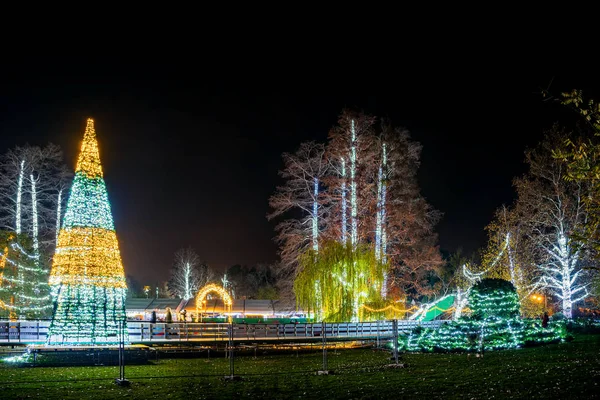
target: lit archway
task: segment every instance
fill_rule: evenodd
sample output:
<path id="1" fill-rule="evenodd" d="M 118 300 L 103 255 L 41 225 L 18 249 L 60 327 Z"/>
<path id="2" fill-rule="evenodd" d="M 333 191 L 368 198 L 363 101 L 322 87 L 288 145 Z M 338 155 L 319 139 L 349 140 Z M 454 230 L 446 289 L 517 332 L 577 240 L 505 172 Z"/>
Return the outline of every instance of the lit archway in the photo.
<path id="1" fill-rule="evenodd" d="M 227 291 L 222 287 L 212 283 L 203 287 L 198 293 L 196 299 L 196 321 L 200 320 L 201 313 L 206 310 L 206 299 L 207 295 L 211 293 L 215 293 L 220 296 L 223 300 L 225 308 L 229 313 L 229 320 L 231 320 L 231 312 L 233 301 L 231 297 Z"/>

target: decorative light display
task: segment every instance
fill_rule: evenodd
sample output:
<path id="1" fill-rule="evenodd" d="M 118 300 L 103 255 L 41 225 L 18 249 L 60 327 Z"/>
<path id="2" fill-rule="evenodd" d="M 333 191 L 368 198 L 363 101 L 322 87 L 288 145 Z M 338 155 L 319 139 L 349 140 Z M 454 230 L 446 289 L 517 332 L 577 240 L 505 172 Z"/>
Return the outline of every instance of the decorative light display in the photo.
<path id="1" fill-rule="evenodd" d="M 535 287 L 540 288 L 549 289 L 562 300 L 562 312 L 567 318 L 572 319 L 572 313 L 573 305 L 588 296 L 587 284 L 577 281 L 584 269 L 578 269 L 580 258 L 580 250 L 571 245 L 566 233 L 561 229 L 557 234 L 557 245 L 553 245 L 551 249 L 543 249 L 551 256 L 551 261 L 545 265 L 540 267 L 544 274 Z"/>
<path id="2" fill-rule="evenodd" d="M 16 208 L 16 227 L 15 227 L 17 235 L 21 234 L 21 213 L 22 193 L 22 189 L 24 173 L 24 165 L 25 161 L 22 159 L 20 166 L 19 174 L 17 191 Z"/>
<path id="3" fill-rule="evenodd" d="M 93 120 L 88 119 L 74 178 L 57 244 L 50 276 L 50 282 L 55 308 L 48 334 L 48 344 L 115 344 L 119 342 L 118 331 L 119 323 L 125 323 L 125 302 L 127 286 L 101 165 Z"/>
<path id="4" fill-rule="evenodd" d="M 212 283 L 203 287 L 198 293 L 196 297 L 196 314 L 197 322 L 199 322 L 199 319 L 202 312 L 206 310 L 206 299 L 207 295 L 211 293 L 215 293 L 220 296 L 223 300 L 226 309 L 230 314 L 233 303 L 233 300 L 227 290 L 223 287 L 217 285 Z M 232 315 L 229 315 L 230 320 Z"/>
<path id="5" fill-rule="evenodd" d="M 413 313 L 409 319 L 414 320 L 423 320 L 427 313 L 435 308 L 438 303 L 442 302 L 446 299 L 450 297 L 454 297 L 456 295 L 452 293 L 444 296 L 439 299 L 435 300 L 434 302 L 428 303 L 422 305 Z M 441 310 L 438 306 L 437 309 Z M 445 311 L 447 310 L 442 310 Z"/>
<path id="6" fill-rule="evenodd" d="M 347 203 L 346 194 L 347 190 L 346 185 L 346 174 L 345 159 L 341 157 L 342 188 L 341 191 L 342 198 L 341 202 L 342 212 L 342 216 L 341 243 L 345 243 L 347 239 Z"/>
<path id="7" fill-rule="evenodd" d="M 365 304 L 363 304 L 360 306 L 370 312 L 375 313 L 384 312 L 389 310 L 393 311 L 397 313 L 408 313 L 413 312 L 419 308 L 416 306 L 410 306 L 412 307 L 406 309 L 402 309 L 398 308 L 391 304 L 381 308 L 373 308 Z"/>
<path id="8" fill-rule="evenodd" d="M 40 318 L 49 316 L 52 305 L 51 304 L 47 279 L 48 270 L 40 266 L 39 253 L 34 250 L 31 238 L 24 234 L 19 235 L 5 232 L 0 235 L 0 284 L 0 318 L 8 318 L 12 320 L 31 318 Z"/>
<path id="9" fill-rule="evenodd" d="M 340 243 L 336 241 L 328 241 L 321 244 L 318 255 L 311 250 L 303 254 L 300 259 L 301 270 L 294 282 L 294 291 L 299 307 L 321 320 L 329 322 L 356 321 L 365 319 L 366 315 L 361 315 L 362 304 L 381 304 L 380 292 L 383 273 L 388 267 L 375 258 L 372 246 L 359 245 L 354 249 L 352 245 Z"/>
<path id="10" fill-rule="evenodd" d="M 56 242 L 56 246 L 58 243 L 58 239 L 60 230 L 61 210 L 62 198 L 62 194 L 63 190 L 61 189 L 58 194 L 57 206 L 56 225 L 56 236 L 55 238 Z"/>
<path id="11" fill-rule="evenodd" d="M 375 249 L 377 258 L 382 259 L 382 263 L 386 263 L 387 253 L 387 238 L 385 230 L 386 216 L 385 199 L 386 201 L 386 177 L 387 163 L 386 144 L 382 143 L 382 160 L 378 172 L 378 184 L 377 205 L 376 226 Z M 386 299 L 387 293 L 387 273 L 384 273 L 381 296 Z"/>
<path id="12" fill-rule="evenodd" d="M 33 237 L 33 248 L 35 257 L 39 260 L 39 251 L 38 228 L 38 215 L 36 185 L 36 181 L 32 173 L 30 176 L 31 188 L 32 203 L 33 217 L 32 225 Z"/>
<path id="13" fill-rule="evenodd" d="M 381 214 L 381 205 L 382 200 L 381 197 L 382 193 L 383 169 L 381 164 L 378 169 L 377 188 L 377 205 L 376 218 L 375 241 L 375 253 L 377 258 L 380 259 L 381 257 L 381 229 L 382 225 Z"/>
<path id="14" fill-rule="evenodd" d="M 386 208 L 387 186 L 387 152 L 386 145 L 384 142 L 383 147 L 383 171 L 382 180 L 381 205 L 380 209 L 381 217 L 381 249 L 382 261 L 384 264 L 387 263 L 387 233 L 386 229 L 387 215 Z M 384 283 L 382 290 L 387 290 L 387 283 Z M 387 274 L 386 272 L 384 282 L 387 282 Z"/>
<path id="15" fill-rule="evenodd" d="M 457 320 L 443 325 L 437 329 L 427 329 L 419 328 L 399 340 L 402 347 L 408 351 L 481 351 L 520 347 L 530 343 L 543 343 L 559 341 L 566 337 L 566 329 L 564 323 L 553 321 L 545 328 L 540 325 L 540 321 L 524 320 L 520 318 L 520 310 L 518 297 L 515 287 L 508 281 L 500 279 L 484 279 L 471 288 L 469 302 L 472 313 L 470 317 L 464 317 Z"/>
<path id="16" fill-rule="evenodd" d="M 351 140 L 351 153 L 350 157 L 351 161 L 351 168 L 350 172 L 351 178 L 351 242 L 353 247 L 356 247 L 358 240 L 358 208 L 356 175 L 357 163 L 356 140 L 355 122 L 352 118 L 351 125 L 351 131 L 352 135 Z"/>
<path id="17" fill-rule="evenodd" d="M 313 201 L 312 229 L 313 250 L 318 251 L 318 206 L 319 184 L 319 179 L 316 177 L 314 177 Z"/>

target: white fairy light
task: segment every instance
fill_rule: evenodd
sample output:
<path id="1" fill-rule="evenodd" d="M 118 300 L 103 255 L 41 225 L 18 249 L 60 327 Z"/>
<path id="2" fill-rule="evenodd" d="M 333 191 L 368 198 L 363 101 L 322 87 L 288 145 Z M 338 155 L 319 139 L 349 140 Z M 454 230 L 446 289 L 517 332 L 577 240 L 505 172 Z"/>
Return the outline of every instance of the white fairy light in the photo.
<path id="1" fill-rule="evenodd" d="M 356 176 L 357 162 L 356 139 L 355 120 L 354 122 L 354 118 L 351 122 L 351 131 L 352 135 L 351 146 L 351 169 L 350 173 L 351 177 L 351 242 L 353 247 L 357 246 L 358 240 L 358 210 L 357 189 Z"/>
<path id="2" fill-rule="evenodd" d="M 16 233 L 19 234 L 21 233 L 21 207 L 22 189 L 24 170 L 24 165 L 25 161 L 22 159 L 20 166 L 19 174 L 17 191 L 16 208 Z"/>

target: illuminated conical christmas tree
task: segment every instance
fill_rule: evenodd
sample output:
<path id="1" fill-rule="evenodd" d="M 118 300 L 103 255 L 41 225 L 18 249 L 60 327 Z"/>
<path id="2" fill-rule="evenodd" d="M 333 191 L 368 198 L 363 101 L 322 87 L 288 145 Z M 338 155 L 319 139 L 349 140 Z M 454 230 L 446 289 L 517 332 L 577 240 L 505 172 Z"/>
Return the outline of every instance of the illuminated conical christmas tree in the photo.
<path id="1" fill-rule="evenodd" d="M 98 145 L 92 119 L 88 119 L 83 141 L 76 168 L 75 175 L 61 229 L 59 235 L 50 276 L 50 283 L 54 305 L 54 312 L 48 336 L 48 344 L 76 343 L 83 344 L 105 344 L 118 343 L 118 332 L 119 322 L 125 321 L 126 281 L 99 156 Z"/>

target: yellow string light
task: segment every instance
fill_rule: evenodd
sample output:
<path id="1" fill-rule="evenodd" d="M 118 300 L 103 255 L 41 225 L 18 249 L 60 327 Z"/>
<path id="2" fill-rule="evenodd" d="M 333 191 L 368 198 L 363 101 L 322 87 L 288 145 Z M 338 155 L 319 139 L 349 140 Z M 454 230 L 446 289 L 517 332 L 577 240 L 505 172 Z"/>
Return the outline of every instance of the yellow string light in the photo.
<path id="1" fill-rule="evenodd" d="M 232 305 L 233 301 L 231 297 L 227 291 L 222 287 L 215 284 L 208 284 L 201 289 L 198 294 L 196 298 L 196 307 L 200 309 L 203 307 L 204 301 L 207 295 L 211 293 L 217 293 L 223 300 L 226 306 L 229 307 Z"/>
<path id="2" fill-rule="evenodd" d="M 93 119 L 89 118 L 87 124 L 75 172 L 80 173 L 91 179 L 104 177 L 100 161 L 98 143 L 97 143 Z"/>
<path id="3" fill-rule="evenodd" d="M 50 278 L 50 285 L 67 284 L 91 284 L 103 287 L 126 288 L 126 282 L 117 240 L 116 232 L 100 228 L 74 227 L 61 230 L 57 246 Z"/>
<path id="4" fill-rule="evenodd" d="M 223 300 L 225 307 L 230 314 L 232 308 L 233 300 L 227 291 L 221 286 L 212 283 L 205 286 L 201 289 L 196 297 L 196 317 L 198 321 L 198 319 L 202 310 L 205 308 L 205 299 L 207 295 L 211 293 L 215 293 L 219 295 Z M 229 321 L 231 321 L 231 315 L 229 315 Z"/>
<path id="5" fill-rule="evenodd" d="M 383 308 L 379 309 L 374 309 L 364 304 L 360 306 L 368 311 L 373 312 L 383 312 L 388 310 L 392 310 L 398 312 L 404 313 L 405 312 L 411 312 L 416 309 L 418 309 L 418 307 L 417 306 L 413 306 L 407 309 L 401 309 L 397 308 L 392 305 L 389 305 Z"/>
<path id="6" fill-rule="evenodd" d="M 8 246 L 6 246 L 3 252 L 2 258 L 0 258 L 0 286 L 4 285 L 3 284 L 3 278 L 4 270 L 6 263 L 8 251 Z"/>

